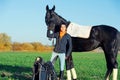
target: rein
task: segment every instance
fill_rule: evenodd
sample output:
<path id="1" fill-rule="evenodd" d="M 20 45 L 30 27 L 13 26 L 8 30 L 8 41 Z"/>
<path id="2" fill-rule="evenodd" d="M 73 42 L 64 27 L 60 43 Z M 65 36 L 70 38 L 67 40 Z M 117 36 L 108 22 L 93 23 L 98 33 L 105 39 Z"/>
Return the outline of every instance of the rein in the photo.
<path id="1" fill-rule="evenodd" d="M 54 32 L 53 30 L 53 35 L 52 42 L 52 46 L 55 46 L 54 41 Z"/>
<path id="2" fill-rule="evenodd" d="M 39 67 L 43 65 L 39 63 L 38 63 L 38 69 L 36 73 L 34 70 L 34 75 L 40 74 L 39 73 L 42 67 Z M 35 67 L 34 68 L 35 70 Z"/>
<path id="3" fill-rule="evenodd" d="M 52 41 L 52 46 L 55 46 L 54 41 L 54 37 Z"/>
<path id="4" fill-rule="evenodd" d="M 38 71 L 36 73 L 34 70 L 34 75 L 37 75 L 38 74 L 40 70 L 40 65 L 42 64 L 38 63 L 39 64 L 38 67 Z M 35 66 L 34 69 L 35 71 Z"/>

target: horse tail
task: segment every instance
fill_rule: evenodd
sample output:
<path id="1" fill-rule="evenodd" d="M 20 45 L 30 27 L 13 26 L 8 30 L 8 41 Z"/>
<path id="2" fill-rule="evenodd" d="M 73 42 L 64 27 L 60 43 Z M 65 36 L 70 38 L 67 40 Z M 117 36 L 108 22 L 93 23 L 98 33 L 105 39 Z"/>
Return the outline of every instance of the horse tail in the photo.
<path id="1" fill-rule="evenodd" d="M 118 32 L 118 37 L 117 35 L 118 39 L 118 43 L 119 49 L 120 51 L 120 32 Z"/>

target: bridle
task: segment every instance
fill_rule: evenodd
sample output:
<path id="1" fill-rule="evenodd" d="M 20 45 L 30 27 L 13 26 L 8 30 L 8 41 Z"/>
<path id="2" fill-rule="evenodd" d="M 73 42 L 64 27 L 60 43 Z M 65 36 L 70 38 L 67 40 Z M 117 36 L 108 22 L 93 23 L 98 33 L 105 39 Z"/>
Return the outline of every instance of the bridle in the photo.
<path id="1" fill-rule="evenodd" d="M 52 31 L 51 29 L 52 32 L 53 34 L 52 38 L 49 38 L 50 41 L 52 41 L 52 46 L 55 46 L 54 41 L 55 43 L 54 38 L 54 34 L 55 30 Z M 48 28 L 48 30 L 49 30 L 49 29 Z"/>

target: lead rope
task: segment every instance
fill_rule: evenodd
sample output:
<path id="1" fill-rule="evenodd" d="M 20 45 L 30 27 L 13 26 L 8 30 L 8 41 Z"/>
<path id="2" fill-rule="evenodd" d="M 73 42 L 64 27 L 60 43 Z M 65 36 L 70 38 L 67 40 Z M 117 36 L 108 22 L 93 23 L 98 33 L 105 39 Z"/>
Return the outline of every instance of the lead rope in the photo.
<path id="1" fill-rule="evenodd" d="M 55 46 L 54 41 L 54 30 L 53 33 L 52 44 L 53 48 Z"/>
<path id="2" fill-rule="evenodd" d="M 55 46 L 54 41 L 54 37 L 52 41 L 52 46 L 54 47 Z"/>

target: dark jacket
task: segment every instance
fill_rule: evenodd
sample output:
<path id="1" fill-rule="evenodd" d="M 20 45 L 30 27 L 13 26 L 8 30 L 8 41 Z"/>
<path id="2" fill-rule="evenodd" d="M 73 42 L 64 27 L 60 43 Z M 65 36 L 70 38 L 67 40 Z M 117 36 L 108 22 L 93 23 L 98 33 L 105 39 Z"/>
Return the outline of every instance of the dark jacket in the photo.
<path id="1" fill-rule="evenodd" d="M 71 36 L 70 35 L 66 33 L 60 40 L 59 36 L 59 32 L 50 34 L 50 32 L 48 29 L 47 33 L 47 37 L 52 38 L 56 38 L 56 43 L 54 49 L 55 52 L 60 53 L 66 53 L 67 58 L 71 53 L 72 51 L 72 43 Z"/>

